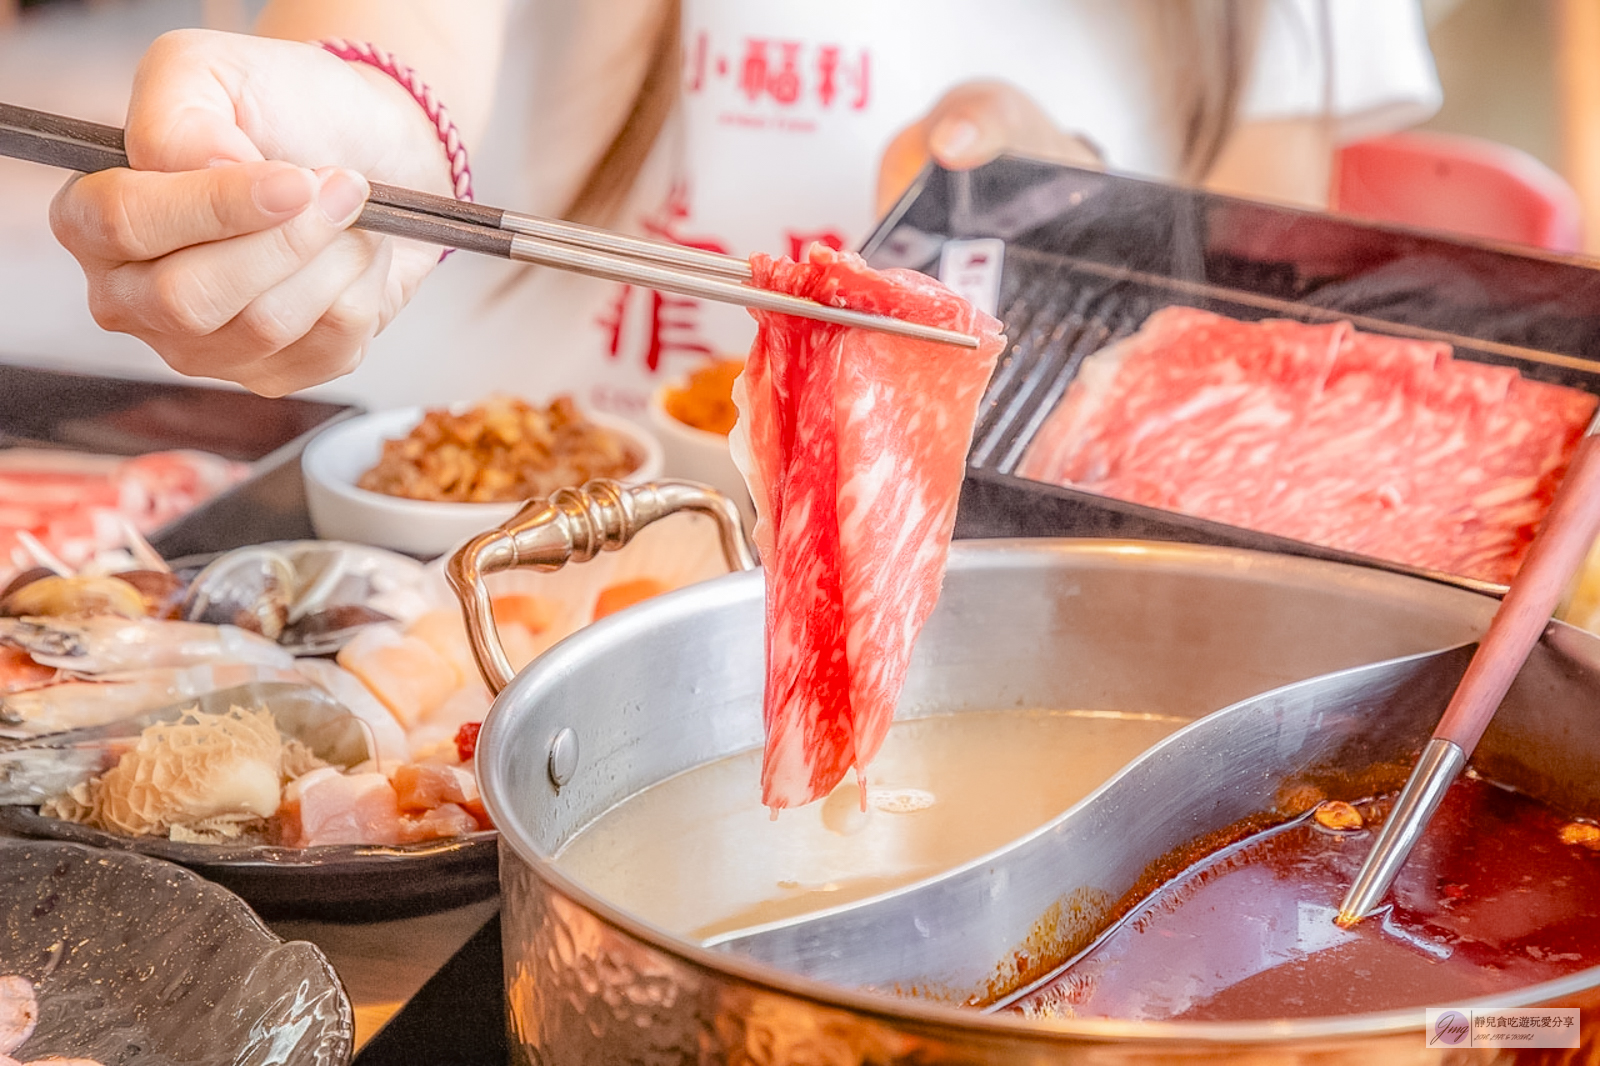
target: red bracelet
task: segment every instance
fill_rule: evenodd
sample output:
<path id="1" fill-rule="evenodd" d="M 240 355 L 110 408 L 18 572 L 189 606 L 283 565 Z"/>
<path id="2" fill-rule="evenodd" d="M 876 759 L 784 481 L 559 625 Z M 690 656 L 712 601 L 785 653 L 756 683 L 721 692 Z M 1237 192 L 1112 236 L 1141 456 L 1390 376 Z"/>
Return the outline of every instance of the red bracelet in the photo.
<path id="1" fill-rule="evenodd" d="M 422 108 L 434 125 L 449 161 L 454 196 L 459 200 L 473 201 L 472 180 L 467 153 L 458 129 L 433 91 L 411 68 L 401 63 L 390 53 L 369 43 L 330 38 L 315 43 L 342 60 L 367 64 L 386 73 L 405 89 Z"/>

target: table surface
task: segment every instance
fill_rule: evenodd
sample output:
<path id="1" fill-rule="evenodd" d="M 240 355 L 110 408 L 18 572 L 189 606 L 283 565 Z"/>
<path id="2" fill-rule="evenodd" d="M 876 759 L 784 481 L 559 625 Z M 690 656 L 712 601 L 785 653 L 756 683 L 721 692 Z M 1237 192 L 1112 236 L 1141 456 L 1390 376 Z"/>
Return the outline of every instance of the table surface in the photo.
<path id="1" fill-rule="evenodd" d="M 346 924 L 290 920 L 267 923 L 277 935 L 287 940 L 305 940 L 317 945 L 326 954 L 342 981 L 354 1009 L 355 1046 L 358 1051 L 498 910 L 498 898 L 436 914 L 387 922 Z"/>

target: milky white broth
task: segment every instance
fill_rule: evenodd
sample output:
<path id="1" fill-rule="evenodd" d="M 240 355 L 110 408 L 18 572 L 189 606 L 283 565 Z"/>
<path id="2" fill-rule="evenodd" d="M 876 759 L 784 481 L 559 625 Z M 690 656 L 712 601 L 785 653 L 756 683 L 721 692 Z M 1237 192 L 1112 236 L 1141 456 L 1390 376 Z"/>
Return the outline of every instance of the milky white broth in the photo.
<path id="1" fill-rule="evenodd" d="M 671 932 L 697 939 L 858 899 L 927 877 L 992 851 L 1059 815 L 1148 747 L 1187 723 L 1184 718 L 1097 711 L 1012 710 L 962 713 L 895 722 L 870 770 L 868 810 L 861 812 L 857 783 L 851 777 L 822 802 L 782 812 L 775 822 L 759 801 L 760 750 L 737 753 L 674 776 L 628 798 L 575 835 L 556 856 L 556 865 L 601 897 Z"/>

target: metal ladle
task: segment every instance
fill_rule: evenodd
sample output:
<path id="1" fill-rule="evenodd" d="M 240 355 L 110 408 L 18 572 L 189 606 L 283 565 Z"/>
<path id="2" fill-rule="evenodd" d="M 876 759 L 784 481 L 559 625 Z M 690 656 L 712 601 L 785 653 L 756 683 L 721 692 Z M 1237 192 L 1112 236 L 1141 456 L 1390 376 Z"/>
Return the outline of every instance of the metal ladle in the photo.
<path id="1" fill-rule="evenodd" d="M 1338 922 L 1342 925 L 1354 924 L 1374 911 L 1394 880 L 1453 781 L 1458 777 L 1521 667 L 1548 624 L 1561 597 L 1600 529 L 1600 417 L 1598 413 L 1579 443 L 1555 500 L 1462 680 L 1340 907 Z"/>

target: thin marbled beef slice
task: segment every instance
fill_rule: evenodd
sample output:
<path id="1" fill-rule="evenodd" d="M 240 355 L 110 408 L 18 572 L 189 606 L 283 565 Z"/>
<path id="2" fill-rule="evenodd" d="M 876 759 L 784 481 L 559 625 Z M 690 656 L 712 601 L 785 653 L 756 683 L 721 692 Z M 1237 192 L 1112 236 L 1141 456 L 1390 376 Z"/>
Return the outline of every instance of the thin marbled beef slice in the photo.
<path id="1" fill-rule="evenodd" d="M 1150 391 L 1166 397 L 1157 427 L 1140 427 L 1137 443 L 1124 451 L 1121 472 L 1097 487 L 1111 495 L 1124 495 L 1118 486 L 1129 476 L 1142 483 L 1168 486 L 1169 508 L 1236 525 L 1258 512 L 1272 498 L 1284 450 L 1319 395 L 1347 328 L 1343 323 L 1315 327 L 1279 319 L 1250 324 L 1210 314 L 1175 343 L 1169 354 L 1149 360 Z"/>
<path id="2" fill-rule="evenodd" d="M 1463 486 L 1462 498 L 1451 516 L 1460 532 L 1453 543 L 1459 550 L 1447 557 L 1447 571 L 1477 575 L 1498 583 L 1509 583 L 1530 547 L 1539 524 L 1551 504 L 1584 429 L 1595 410 L 1596 398 L 1585 392 L 1519 377 L 1511 383 L 1504 401 L 1494 408 L 1485 424 L 1474 471 L 1479 477 Z"/>
<path id="3" fill-rule="evenodd" d="M 756 539 L 767 575 L 767 680 L 763 707 L 767 741 L 763 770 L 763 802 L 775 809 L 803 804 L 828 794 L 853 768 L 864 786 L 866 767 L 886 736 L 916 638 L 938 596 L 978 404 L 1002 345 L 997 323 L 924 275 L 908 271 L 873 271 L 857 256 L 815 246 L 805 263 L 754 257 L 757 285 L 826 303 L 982 335 L 983 343 L 976 351 L 756 311 L 759 332 L 734 395 L 741 411 L 732 446 L 752 490 L 758 513 Z"/>
<path id="4" fill-rule="evenodd" d="M 850 712 L 837 513 L 837 447 L 833 395 L 844 331 L 838 327 L 803 328 L 801 319 L 757 313 L 758 332 L 735 390 L 741 416 L 731 440 L 757 506 L 754 535 L 766 576 L 765 646 L 767 671 L 763 710 L 767 740 L 762 773 L 764 803 L 774 807 L 794 806 L 829 790 L 855 765 L 854 728 Z M 807 293 L 821 283 L 821 269 L 813 264 L 755 258 L 756 284 L 783 292 Z"/>
<path id="5" fill-rule="evenodd" d="M 1107 495 L 1236 524 L 1270 500 L 1286 444 L 1315 401 L 1333 365 L 1347 324 L 1312 326 L 1286 320 L 1246 323 L 1195 308 L 1172 306 L 1155 312 L 1137 334 L 1086 360 L 1078 379 L 1039 435 L 1021 469 L 1023 476 L 1074 484 Z"/>
<path id="6" fill-rule="evenodd" d="M 1478 463 L 1493 412 L 1506 401 L 1518 373 L 1511 368 L 1444 357 L 1437 363 L 1423 402 L 1416 408 L 1410 449 L 1411 465 L 1402 487 L 1404 505 L 1388 522 L 1373 525 L 1352 541 L 1351 550 L 1426 568 L 1494 581 L 1495 565 L 1460 570 L 1463 554 L 1482 555 L 1481 549 L 1460 542 L 1467 533 L 1460 508 L 1464 498 L 1464 486 L 1481 478 Z"/>
<path id="7" fill-rule="evenodd" d="M 1108 478 L 1117 464 L 1123 442 L 1122 428 L 1137 423 L 1142 413 L 1126 409 L 1139 401 L 1140 366 L 1207 317 L 1206 313 L 1176 305 L 1153 312 L 1137 332 L 1085 357 L 1068 391 L 1048 417 L 1022 461 L 1018 474 L 1046 482 L 1087 484 Z M 1123 370 L 1131 362 L 1136 370 L 1124 375 Z"/>
<path id="8" fill-rule="evenodd" d="M 1428 394 L 1437 364 L 1449 358 L 1449 345 L 1387 337 L 1348 329 L 1342 336 L 1337 358 L 1319 395 L 1286 442 L 1272 500 L 1254 515 L 1255 528 L 1326 546 L 1371 553 L 1368 537 L 1385 528 L 1405 503 L 1411 479 L 1418 410 Z"/>

